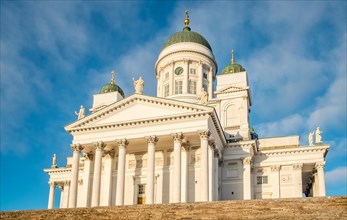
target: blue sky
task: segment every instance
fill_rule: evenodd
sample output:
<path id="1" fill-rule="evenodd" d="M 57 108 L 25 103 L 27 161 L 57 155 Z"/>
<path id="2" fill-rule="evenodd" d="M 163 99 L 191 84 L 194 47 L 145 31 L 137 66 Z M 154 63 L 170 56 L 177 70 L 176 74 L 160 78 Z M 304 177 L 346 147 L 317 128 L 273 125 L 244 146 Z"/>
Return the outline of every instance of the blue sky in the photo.
<path id="1" fill-rule="evenodd" d="M 252 92 L 253 104 L 251 112 L 251 122 L 260 137 L 292 135 L 301 135 L 301 145 L 307 145 L 307 134 L 319 125 L 323 132 L 323 141 L 332 145 L 327 157 L 326 173 L 327 195 L 347 195 L 346 106 L 346 47 L 346 1 L 160 1 L 1 1 L 1 180 L 1 210 L 42 209 L 47 208 L 48 192 L 48 177 L 42 169 L 50 167 L 53 153 L 57 153 L 58 165 L 64 166 L 66 157 L 72 155 L 69 145 L 72 139 L 63 127 L 77 119 L 74 113 L 82 103 L 88 110 L 92 104 L 92 95 L 98 93 L 101 87 L 110 81 L 110 73 L 114 68 L 116 72 L 116 83 L 121 86 L 127 97 L 133 93 L 132 78 L 142 75 L 146 83 L 143 94 L 156 96 L 155 61 L 165 40 L 175 32 L 182 30 L 186 7 L 190 12 L 191 28 L 205 37 L 211 45 L 220 70 L 230 62 L 231 48 L 235 50 L 236 62 L 242 64 L 248 72 Z"/>

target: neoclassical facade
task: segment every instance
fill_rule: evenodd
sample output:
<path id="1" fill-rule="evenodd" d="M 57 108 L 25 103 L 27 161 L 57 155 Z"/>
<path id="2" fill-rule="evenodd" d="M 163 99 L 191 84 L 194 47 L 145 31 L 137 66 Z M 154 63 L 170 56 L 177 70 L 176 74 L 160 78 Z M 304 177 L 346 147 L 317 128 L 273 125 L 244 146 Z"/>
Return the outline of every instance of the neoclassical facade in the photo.
<path id="1" fill-rule="evenodd" d="M 165 43 L 155 64 L 157 84 L 157 97 L 142 94 L 144 83 L 142 79 L 134 80 L 135 93 L 127 97 L 116 83 L 112 73 L 112 80 L 101 89 L 100 94 L 94 94 L 90 115 L 85 115 L 83 105 L 78 115 L 78 120 L 66 126 L 65 130 L 73 136 L 71 147 L 73 157 L 68 157 L 66 165 L 59 168 L 54 155 L 52 167 L 44 170 L 49 176 L 50 186 L 48 208 L 54 208 L 55 190 L 60 189 L 60 208 L 88 207 L 119 205 L 169 203 L 207 201 L 299 197 L 306 196 L 325 196 L 324 168 L 326 155 L 330 146 L 321 142 L 321 131 L 317 128 L 315 144 L 310 133 L 310 146 L 300 146 L 299 136 L 260 138 L 250 126 L 249 114 L 252 103 L 251 93 L 246 70 L 235 61 L 233 52 L 231 63 L 218 72 L 217 64 L 210 45 L 204 37 L 190 29 L 187 11 L 183 30 L 172 35 Z"/>

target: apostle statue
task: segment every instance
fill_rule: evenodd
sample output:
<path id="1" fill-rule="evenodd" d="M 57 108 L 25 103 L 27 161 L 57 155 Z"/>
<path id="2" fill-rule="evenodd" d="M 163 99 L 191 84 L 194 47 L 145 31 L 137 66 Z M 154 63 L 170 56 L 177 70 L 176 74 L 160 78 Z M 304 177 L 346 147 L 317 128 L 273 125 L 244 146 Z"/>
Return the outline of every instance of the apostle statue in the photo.
<path id="1" fill-rule="evenodd" d="M 321 132 L 320 127 L 317 127 L 316 132 L 316 144 L 318 144 L 322 143 L 322 136 L 321 138 L 322 130 Z"/>
<path id="2" fill-rule="evenodd" d="M 143 93 L 144 81 L 143 82 L 141 75 L 138 80 L 135 80 L 133 76 L 133 79 L 135 91 L 136 94 L 141 94 Z"/>
<path id="3" fill-rule="evenodd" d="M 206 105 L 208 101 L 208 93 L 203 89 L 202 89 L 200 97 L 199 104 Z"/>
<path id="4" fill-rule="evenodd" d="M 78 116 L 78 120 L 84 118 L 85 116 L 85 109 L 82 104 L 78 113 L 75 111 L 75 114 Z"/>
<path id="5" fill-rule="evenodd" d="M 51 168 L 57 168 L 58 167 L 57 164 L 57 159 L 56 154 L 54 154 L 52 160 L 52 164 Z"/>
<path id="6" fill-rule="evenodd" d="M 309 142 L 309 146 L 313 146 L 313 139 L 314 131 L 312 132 L 310 132 L 308 138 Z"/>

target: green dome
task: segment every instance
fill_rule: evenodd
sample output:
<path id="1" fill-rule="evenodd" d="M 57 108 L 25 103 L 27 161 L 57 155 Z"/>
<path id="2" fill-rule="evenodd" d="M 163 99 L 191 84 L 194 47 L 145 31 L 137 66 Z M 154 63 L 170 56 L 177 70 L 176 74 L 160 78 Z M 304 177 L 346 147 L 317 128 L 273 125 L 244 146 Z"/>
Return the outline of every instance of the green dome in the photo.
<path id="1" fill-rule="evenodd" d="M 186 42 L 191 42 L 200 44 L 206 47 L 212 51 L 212 49 L 210 45 L 206 39 L 203 36 L 196 32 L 190 31 L 192 30 L 188 27 L 185 27 L 182 32 L 177 32 L 174 34 L 167 40 L 162 48 L 162 50 L 169 46 L 177 43 Z"/>
<path id="2" fill-rule="evenodd" d="M 111 92 L 119 92 L 119 93 L 124 99 L 124 93 L 122 89 L 117 85 L 115 83 L 115 73 L 113 69 L 112 74 L 111 82 L 102 87 L 101 91 L 100 89 L 100 94 L 103 94 Z"/>
<path id="3" fill-rule="evenodd" d="M 247 71 L 239 64 L 235 63 L 234 54 L 234 50 L 232 50 L 232 55 L 231 64 L 228 65 L 224 68 L 223 69 L 221 73 L 221 75 L 226 74 L 242 72 Z"/>
<path id="4" fill-rule="evenodd" d="M 116 84 L 111 82 L 112 83 L 109 83 L 102 87 L 101 91 L 100 89 L 100 94 L 102 94 L 112 92 L 116 92 L 116 91 L 120 93 L 120 94 L 124 99 L 124 93 L 122 89 L 117 85 Z"/>
<path id="5" fill-rule="evenodd" d="M 236 73 L 245 71 L 245 69 L 239 64 L 230 64 L 228 65 L 224 68 L 223 69 L 221 73 L 221 75 L 226 74 L 232 73 Z"/>

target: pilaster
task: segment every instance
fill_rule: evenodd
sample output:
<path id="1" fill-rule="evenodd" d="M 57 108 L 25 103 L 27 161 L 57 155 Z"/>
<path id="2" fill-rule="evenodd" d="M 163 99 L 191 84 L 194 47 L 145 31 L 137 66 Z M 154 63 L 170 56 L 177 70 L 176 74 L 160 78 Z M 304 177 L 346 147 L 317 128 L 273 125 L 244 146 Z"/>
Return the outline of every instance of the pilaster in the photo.
<path id="1" fill-rule="evenodd" d="M 273 165 L 272 167 L 271 165 L 272 179 L 271 177 L 272 182 L 272 186 L 273 190 L 272 198 L 281 198 L 280 195 L 280 166 L 278 165 Z"/>
<path id="2" fill-rule="evenodd" d="M 243 188 L 244 198 L 245 200 L 249 200 L 252 199 L 251 190 L 252 186 L 251 181 L 251 171 L 252 159 L 251 157 L 247 157 L 243 159 Z"/>

